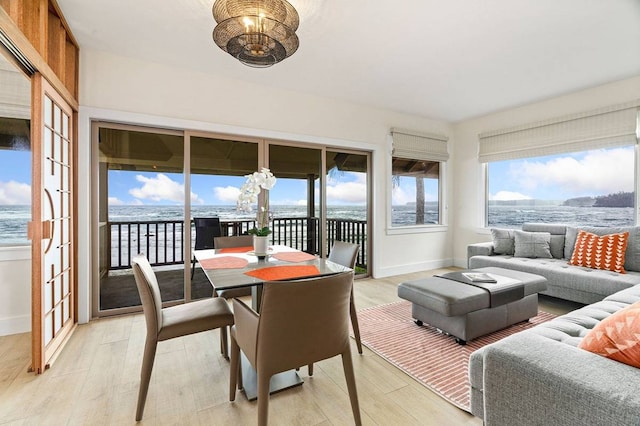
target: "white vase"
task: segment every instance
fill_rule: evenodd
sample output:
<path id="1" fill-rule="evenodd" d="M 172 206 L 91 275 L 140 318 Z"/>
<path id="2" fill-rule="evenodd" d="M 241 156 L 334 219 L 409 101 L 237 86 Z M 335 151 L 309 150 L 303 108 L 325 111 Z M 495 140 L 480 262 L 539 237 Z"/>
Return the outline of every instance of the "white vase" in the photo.
<path id="1" fill-rule="evenodd" d="M 253 244 L 255 255 L 259 257 L 266 257 L 268 250 L 268 236 L 261 236 L 253 235 Z"/>

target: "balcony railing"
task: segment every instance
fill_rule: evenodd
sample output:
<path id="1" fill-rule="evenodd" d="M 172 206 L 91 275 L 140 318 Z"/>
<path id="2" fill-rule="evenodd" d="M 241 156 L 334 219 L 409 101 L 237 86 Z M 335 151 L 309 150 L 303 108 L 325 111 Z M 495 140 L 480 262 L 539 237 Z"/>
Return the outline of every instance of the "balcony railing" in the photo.
<path id="1" fill-rule="evenodd" d="M 106 257 L 109 261 L 108 270 L 131 269 L 131 257 L 144 252 L 153 266 L 183 264 L 185 260 L 183 251 L 184 231 L 184 222 L 177 220 L 164 220 L 162 221 L 120 221 L 108 222 L 106 238 L 108 242 Z M 272 244 L 283 244 L 313 254 L 320 254 L 319 219 L 315 217 L 295 217 L 293 218 L 273 218 L 271 226 L 273 231 L 270 236 Z M 328 251 L 336 240 L 345 241 L 359 244 L 361 248 L 356 262 L 357 266 L 366 270 L 367 266 L 367 249 L 366 221 L 346 219 L 327 219 L 327 240 L 326 244 Z M 254 220 L 237 220 L 235 221 L 221 221 L 222 235 L 229 236 L 245 234 L 256 225 Z M 191 228 L 191 240 L 195 242 L 195 228 L 192 221 Z"/>

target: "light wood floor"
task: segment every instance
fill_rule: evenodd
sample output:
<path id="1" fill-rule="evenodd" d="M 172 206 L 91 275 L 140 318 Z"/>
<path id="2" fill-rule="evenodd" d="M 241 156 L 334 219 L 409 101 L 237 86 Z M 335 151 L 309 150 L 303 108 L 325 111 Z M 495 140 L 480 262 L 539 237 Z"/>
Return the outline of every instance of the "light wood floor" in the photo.
<path id="1" fill-rule="evenodd" d="M 95 320 L 79 327 L 50 370 L 39 376 L 27 372 L 30 353 L 30 333 L 0 337 L 0 425 L 134 425 L 134 420 L 145 331 L 144 317 L 139 314 Z M 257 422 L 257 404 L 246 400 L 243 394 L 238 394 L 235 402 L 228 402 L 229 363 L 219 355 L 218 330 L 159 343 L 158 349 L 142 424 L 174 425 L 251 425 Z M 363 424 L 371 425 L 482 425 L 480 420 L 450 404 L 366 348 L 360 357 L 353 343 L 354 364 Z M 301 386 L 272 395 L 270 401 L 270 425 L 345 425 L 354 424 L 339 356 L 316 364 L 313 377 L 307 377 L 306 367 L 301 370 L 305 383 Z M 355 284 L 357 309 L 398 301 L 395 288 L 402 281 L 431 275 L 441 271 L 428 271 L 382 279 L 357 280 Z M 541 301 L 541 308 L 550 312 L 563 313 L 576 307 L 551 299 Z"/>

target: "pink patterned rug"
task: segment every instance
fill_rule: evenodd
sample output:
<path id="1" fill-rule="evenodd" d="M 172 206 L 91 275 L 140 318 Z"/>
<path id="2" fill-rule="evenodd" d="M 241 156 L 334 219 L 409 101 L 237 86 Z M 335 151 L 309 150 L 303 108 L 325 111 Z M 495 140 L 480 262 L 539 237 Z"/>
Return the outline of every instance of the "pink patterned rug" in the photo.
<path id="1" fill-rule="evenodd" d="M 528 322 L 520 323 L 499 331 L 477 338 L 464 345 L 457 344 L 453 337 L 442 335 L 430 326 L 416 326 L 411 315 L 411 301 L 401 301 L 358 311 L 358 318 L 362 343 L 370 349 L 412 377 L 456 406 L 466 411 L 470 411 L 470 385 L 468 379 L 468 365 L 470 354 L 479 348 L 508 336 L 552 319 L 555 315 L 540 311 L 538 315 Z"/>

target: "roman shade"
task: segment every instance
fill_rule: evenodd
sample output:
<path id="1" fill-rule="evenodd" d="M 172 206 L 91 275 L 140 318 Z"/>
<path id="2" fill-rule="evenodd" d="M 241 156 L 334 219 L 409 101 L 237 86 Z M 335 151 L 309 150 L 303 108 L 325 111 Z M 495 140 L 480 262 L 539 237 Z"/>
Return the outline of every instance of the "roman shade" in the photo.
<path id="1" fill-rule="evenodd" d="M 524 125 L 512 128 L 487 132 L 479 134 L 479 161 L 484 163 L 494 161 L 510 160 L 519 158 L 534 157 L 636 144 L 638 140 L 637 130 L 638 126 L 638 108 L 640 104 L 640 100 L 604 108 L 593 111 L 585 112 Z"/>
<path id="2" fill-rule="evenodd" d="M 448 136 L 429 133 L 425 133 L 404 129 L 392 128 L 391 131 L 393 142 L 393 157 L 418 160 L 439 161 L 447 161 L 449 157 L 447 146 Z"/>

